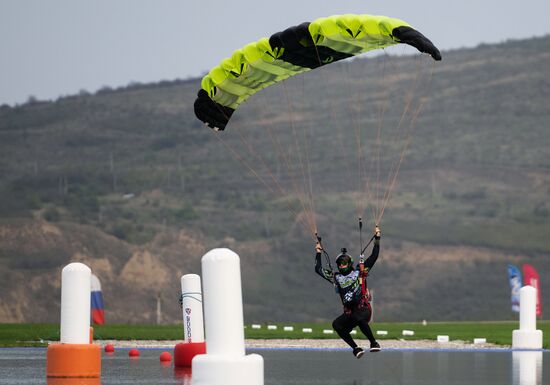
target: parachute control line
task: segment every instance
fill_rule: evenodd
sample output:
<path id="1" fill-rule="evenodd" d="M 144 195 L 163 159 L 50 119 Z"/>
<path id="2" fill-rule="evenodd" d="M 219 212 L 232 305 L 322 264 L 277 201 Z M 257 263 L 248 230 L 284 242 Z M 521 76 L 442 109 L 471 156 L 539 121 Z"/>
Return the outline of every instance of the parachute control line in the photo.
<path id="1" fill-rule="evenodd" d="M 71 263 L 62 270 L 61 287 L 61 308 L 60 343 L 49 345 L 47 350 L 46 371 L 48 378 L 88 378 L 97 379 L 97 385 L 101 374 L 101 348 L 93 343 L 93 333 L 90 327 L 91 271 L 89 267 L 81 263 Z"/>
<path id="2" fill-rule="evenodd" d="M 206 345 L 204 337 L 204 328 L 202 304 L 201 280 L 199 275 L 195 274 L 186 274 L 181 277 L 182 302 L 184 342 L 176 344 L 174 351 L 174 366 L 178 368 L 187 367 L 191 367 L 192 360 L 197 354 L 206 354 Z"/>
<path id="3" fill-rule="evenodd" d="M 264 385 L 264 368 L 262 356 L 255 354 L 245 355 L 244 329 L 240 265 L 239 256 L 231 250 L 224 248 L 218 248 L 210 251 L 201 258 L 202 270 L 206 342 L 206 354 L 196 356 L 192 361 L 192 385 Z"/>

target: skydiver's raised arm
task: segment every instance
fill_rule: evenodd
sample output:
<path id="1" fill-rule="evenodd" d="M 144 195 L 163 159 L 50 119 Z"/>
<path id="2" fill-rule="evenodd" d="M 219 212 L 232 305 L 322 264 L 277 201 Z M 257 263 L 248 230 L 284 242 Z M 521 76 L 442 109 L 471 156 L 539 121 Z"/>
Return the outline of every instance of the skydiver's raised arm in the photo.
<path id="1" fill-rule="evenodd" d="M 373 248 L 371 254 L 365 261 L 364 266 L 370 271 L 376 262 L 379 255 L 380 245 L 381 232 L 377 225 L 374 231 L 374 235 Z"/>
<path id="2" fill-rule="evenodd" d="M 323 268 L 321 258 L 322 247 L 318 241 L 316 245 L 315 267 L 315 272 L 321 276 L 323 278 L 332 283 L 334 283 L 334 275 L 332 271 L 333 270 Z"/>

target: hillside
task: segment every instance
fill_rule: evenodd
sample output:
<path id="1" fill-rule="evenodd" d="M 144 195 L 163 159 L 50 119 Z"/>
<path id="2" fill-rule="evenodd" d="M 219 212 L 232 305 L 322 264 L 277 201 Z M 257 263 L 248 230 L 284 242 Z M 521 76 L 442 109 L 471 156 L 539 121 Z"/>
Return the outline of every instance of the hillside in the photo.
<path id="1" fill-rule="evenodd" d="M 548 97 L 550 93 L 550 36 L 443 53 L 443 62 L 435 64 L 416 55 L 372 57 L 329 66 L 263 91 L 240 108 L 225 132 L 215 134 L 195 118 L 192 105 L 201 79 L 105 89 L 95 94 L 83 93 L 53 101 L 33 101 L 19 107 L 0 106 L 0 270 L 3 276 L 0 298 L 0 322 L 55 322 L 59 316 L 59 270 L 68 262 L 78 260 L 90 265 L 102 281 L 109 322 L 154 322 L 157 292 L 163 296 L 164 322 L 177 322 L 180 316 L 177 302 L 180 274 L 200 271 L 200 257 L 212 247 L 230 247 L 240 254 L 242 262 L 246 322 L 331 319 L 340 308 L 331 288 L 313 273 L 313 237 L 300 223 L 308 216 L 298 198 L 303 188 L 313 187 L 317 227 L 329 251 L 335 255 L 341 246 L 358 249 L 357 203 L 366 201 L 365 220 L 369 232 L 374 220 L 369 211 L 380 209 L 386 180 L 400 156 L 404 141 L 393 140 L 397 127 L 414 130 L 393 193 L 383 217 L 383 253 L 368 282 L 375 292 L 376 318 L 381 321 L 510 319 L 506 263 L 532 263 L 542 274 L 550 270 L 550 146 Z M 372 197 L 363 195 L 356 171 L 359 152 L 368 160 L 379 154 L 379 162 L 365 163 L 370 171 L 377 170 Z M 417 119 L 404 107 L 411 100 L 411 110 L 423 104 Z M 365 130 L 359 148 L 355 141 L 356 126 Z M 293 129 L 302 130 L 303 143 L 296 144 Z M 308 162 L 308 176 L 302 179 L 300 162 Z M 543 305 L 550 286 L 542 277 Z M 383 140 L 377 140 L 377 127 L 382 127 Z M 284 167 L 286 159 L 294 161 L 293 169 Z M 406 124 L 399 124 L 402 115 L 407 115 Z"/>

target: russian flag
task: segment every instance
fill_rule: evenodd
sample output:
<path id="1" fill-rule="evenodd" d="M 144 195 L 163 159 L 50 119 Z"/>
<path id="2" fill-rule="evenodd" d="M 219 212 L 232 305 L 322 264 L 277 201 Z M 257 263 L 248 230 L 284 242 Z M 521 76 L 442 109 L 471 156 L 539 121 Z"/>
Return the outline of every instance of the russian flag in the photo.
<path id="1" fill-rule="evenodd" d="M 102 294 L 100 281 L 99 281 L 98 277 L 92 274 L 91 279 L 91 309 L 92 323 L 95 324 L 102 325 L 105 323 L 104 316 L 104 307 Z"/>

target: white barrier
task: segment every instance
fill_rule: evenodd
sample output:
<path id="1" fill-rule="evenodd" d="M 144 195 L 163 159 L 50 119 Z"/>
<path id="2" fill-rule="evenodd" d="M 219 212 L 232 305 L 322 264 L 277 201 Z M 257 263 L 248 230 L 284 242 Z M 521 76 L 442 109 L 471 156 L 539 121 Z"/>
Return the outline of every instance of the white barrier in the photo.
<path id="1" fill-rule="evenodd" d="M 329 329 L 324 329 L 323 332 L 323 334 L 333 334 L 334 331 Z"/>
<path id="2" fill-rule="evenodd" d="M 402 330 L 402 335 L 405 336 L 412 336 L 414 335 L 414 331 L 408 330 Z"/>
<path id="3" fill-rule="evenodd" d="M 302 331 L 304 333 L 311 333 L 313 332 L 312 328 L 303 328 Z"/>
<path id="4" fill-rule="evenodd" d="M 261 325 L 257 324 L 252 324 L 251 327 L 253 329 L 261 329 Z"/>
<path id="5" fill-rule="evenodd" d="M 487 342 L 486 338 L 474 338 L 473 343 L 476 344 L 485 344 Z"/>
<path id="6" fill-rule="evenodd" d="M 377 335 L 388 335 L 388 332 L 384 330 L 379 330 L 375 333 L 377 333 Z"/>
<path id="7" fill-rule="evenodd" d="M 294 327 L 292 326 L 284 326 L 283 330 L 286 331 L 294 331 Z"/>
<path id="8" fill-rule="evenodd" d="M 277 325 L 268 325 L 267 328 L 269 330 L 277 330 Z"/>

